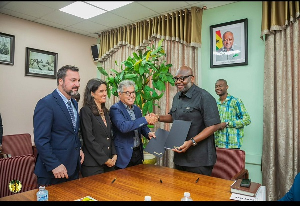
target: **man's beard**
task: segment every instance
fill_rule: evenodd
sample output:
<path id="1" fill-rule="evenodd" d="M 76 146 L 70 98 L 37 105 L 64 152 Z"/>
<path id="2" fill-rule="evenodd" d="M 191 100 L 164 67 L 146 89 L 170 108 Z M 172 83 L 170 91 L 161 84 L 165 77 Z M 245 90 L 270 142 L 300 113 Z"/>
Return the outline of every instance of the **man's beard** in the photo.
<path id="1" fill-rule="evenodd" d="M 186 85 L 181 92 L 184 93 L 185 93 L 189 90 L 192 85 L 192 82 L 187 83 Z"/>
<path id="2" fill-rule="evenodd" d="M 79 94 L 78 93 L 78 91 L 75 91 L 71 90 L 69 95 L 72 96 Z"/>
<path id="3" fill-rule="evenodd" d="M 71 90 L 77 88 L 78 89 L 78 87 L 74 87 L 70 90 L 68 92 L 65 88 L 64 83 L 62 86 L 63 91 L 67 93 L 66 94 L 70 95 L 68 96 L 73 96 L 78 94 L 78 90 L 77 91 Z"/>

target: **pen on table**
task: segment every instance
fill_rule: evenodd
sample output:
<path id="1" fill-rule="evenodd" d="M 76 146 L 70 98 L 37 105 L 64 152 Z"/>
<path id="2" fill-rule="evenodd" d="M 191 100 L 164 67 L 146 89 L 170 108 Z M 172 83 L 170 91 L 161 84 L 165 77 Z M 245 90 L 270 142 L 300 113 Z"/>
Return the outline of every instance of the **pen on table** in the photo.
<path id="1" fill-rule="evenodd" d="M 199 180 L 199 176 L 196 181 L 196 184 Z"/>
<path id="2" fill-rule="evenodd" d="M 160 183 L 162 183 L 162 180 L 160 178 Z"/>
<path id="3" fill-rule="evenodd" d="M 114 178 L 111 183 L 114 183 L 117 178 Z"/>

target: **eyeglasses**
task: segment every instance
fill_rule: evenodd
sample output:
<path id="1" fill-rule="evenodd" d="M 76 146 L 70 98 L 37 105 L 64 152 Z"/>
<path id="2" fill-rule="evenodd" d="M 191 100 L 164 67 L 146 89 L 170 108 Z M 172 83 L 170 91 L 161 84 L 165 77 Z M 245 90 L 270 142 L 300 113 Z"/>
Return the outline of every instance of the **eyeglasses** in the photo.
<path id="1" fill-rule="evenodd" d="M 131 96 L 129 95 L 133 94 L 135 95 L 136 94 L 135 91 L 131 92 L 127 91 L 125 92 L 121 92 L 127 95 L 127 96 Z"/>
<path id="2" fill-rule="evenodd" d="M 185 79 L 191 76 L 194 76 L 192 75 L 187 75 L 187 76 L 173 77 L 173 78 L 176 83 L 179 79 L 182 83 L 182 81 L 185 81 Z"/>

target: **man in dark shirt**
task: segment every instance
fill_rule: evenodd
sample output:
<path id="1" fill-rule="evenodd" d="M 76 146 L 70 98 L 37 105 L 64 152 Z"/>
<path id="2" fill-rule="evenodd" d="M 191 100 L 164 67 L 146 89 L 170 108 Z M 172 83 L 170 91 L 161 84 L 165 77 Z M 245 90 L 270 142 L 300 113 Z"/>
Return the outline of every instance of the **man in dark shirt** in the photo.
<path id="1" fill-rule="evenodd" d="M 214 132 L 219 129 L 219 124 L 221 123 L 215 98 L 205 90 L 195 85 L 192 69 L 186 66 L 182 66 L 177 72 L 174 78 L 176 86 L 179 92 L 174 96 L 171 111 L 166 115 L 157 115 L 158 121 L 162 122 L 171 123 L 175 120 L 180 120 L 191 121 L 191 125 L 185 143 L 178 148 L 172 149 L 174 152 L 174 159 L 175 169 L 202 174 L 210 176 L 214 165 L 216 161 L 216 151 L 214 139 Z"/>

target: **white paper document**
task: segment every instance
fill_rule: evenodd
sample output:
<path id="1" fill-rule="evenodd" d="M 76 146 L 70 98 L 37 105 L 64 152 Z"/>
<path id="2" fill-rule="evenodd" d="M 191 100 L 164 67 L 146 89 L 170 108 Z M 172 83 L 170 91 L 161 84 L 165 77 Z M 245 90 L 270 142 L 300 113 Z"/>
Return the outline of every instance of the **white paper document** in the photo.
<path id="1" fill-rule="evenodd" d="M 256 196 L 254 197 L 249 196 L 235 193 L 232 193 L 230 199 L 240 201 L 266 201 L 266 187 L 264 186 L 260 186 L 259 190 L 258 191 Z"/>

